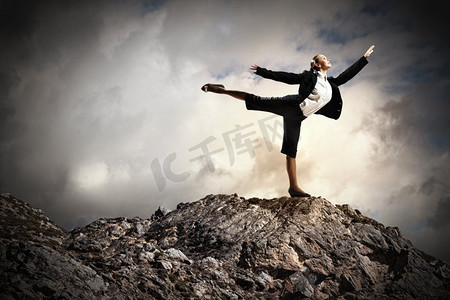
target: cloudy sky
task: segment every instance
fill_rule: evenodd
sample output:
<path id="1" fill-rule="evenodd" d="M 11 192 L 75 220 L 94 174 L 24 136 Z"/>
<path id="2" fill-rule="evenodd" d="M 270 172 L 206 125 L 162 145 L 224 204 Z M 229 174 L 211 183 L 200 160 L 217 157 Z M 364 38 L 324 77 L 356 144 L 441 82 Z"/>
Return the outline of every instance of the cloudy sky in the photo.
<path id="1" fill-rule="evenodd" d="M 268 114 L 246 110 L 242 102 L 223 96 L 200 92 L 200 87 L 206 82 L 220 82 L 228 87 L 266 96 L 279 96 L 296 93 L 298 87 L 262 79 L 250 72 L 249 68 L 253 63 L 274 70 L 302 72 L 314 54 L 323 53 L 331 59 L 333 66 L 328 75 L 336 75 L 360 57 L 372 43 L 376 46 L 369 63 L 358 76 L 341 88 L 344 100 L 343 114 L 338 121 L 312 115 L 303 123 L 298 156 L 299 181 L 302 188 L 313 195 L 324 197 L 335 204 L 347 203 L 388 226 L 396 226 L 421 250 L 450 262 L 450 134 L 450 106 L 447 94 L 450 81 L 445 9 L 436 1 L 425 1 L 421 6 L 411 1 L 189 1 L 138 0 L 130 1 L 0 1 L 0 64 L 0 165 L 0 188 L 39 208 L 66 230 L 81 226 L 101 217 L 126 216 L 149 217 L 160 205 L 173 210 L 178 203 L 197 200 L 209 194 L 225 193 L 243 196 L 272 198 L 287 195 L 288 187 L 284 156 L 280 152 L 282 128 L 280 118 Z"/>

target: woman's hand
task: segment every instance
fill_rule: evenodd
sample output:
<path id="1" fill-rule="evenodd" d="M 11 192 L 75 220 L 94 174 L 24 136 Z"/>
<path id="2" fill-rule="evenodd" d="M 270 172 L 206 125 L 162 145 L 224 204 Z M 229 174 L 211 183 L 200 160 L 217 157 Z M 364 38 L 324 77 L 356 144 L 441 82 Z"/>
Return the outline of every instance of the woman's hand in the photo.
<path id="1" fill-rule="evenodd" d="M 249 68 L 254 71 L 256 72 L 254 73 L 256 73 L 258 66 L 259 65 L 253 65 Z"/>
<path id="2" fill-rule="evenodd" d="M 366 52 L 364 55 L 365 58 L 368 58 L 372 53 L 375 46 L 373 44 Z"/>

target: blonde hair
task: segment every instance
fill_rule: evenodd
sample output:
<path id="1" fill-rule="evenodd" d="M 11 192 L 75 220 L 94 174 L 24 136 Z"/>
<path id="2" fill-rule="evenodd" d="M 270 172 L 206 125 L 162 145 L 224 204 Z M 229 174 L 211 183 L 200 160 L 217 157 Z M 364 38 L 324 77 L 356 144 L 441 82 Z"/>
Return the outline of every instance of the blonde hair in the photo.
<path id="1" fill-rule="evenodd" d="M 315 64 L 319 62 L 318 57 L 319 59 L 320 54 L 318 54 L 314 56 L 310 62 L 310 70 L 312 71 L 314 70 L 319 71 L 319 67 Z"/>

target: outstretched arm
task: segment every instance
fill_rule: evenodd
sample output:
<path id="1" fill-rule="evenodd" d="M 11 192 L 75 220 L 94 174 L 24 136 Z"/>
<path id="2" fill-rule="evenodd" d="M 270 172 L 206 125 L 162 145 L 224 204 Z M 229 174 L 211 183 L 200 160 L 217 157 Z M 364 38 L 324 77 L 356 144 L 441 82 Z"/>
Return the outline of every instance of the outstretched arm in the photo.
<path id="1" fill-rule="evenodd" d="M 333 79 L 333 81 L 336 85 L 340 85 L 344 84 L 354 77 L 366 64 L 368 64 L 367 58 L 371 55 L 373 51 L 374 45 L 372 45 L 360 59 L 351 66 L 341 73 L 340 75 Z M 332 80 L 330 77 L 330 81 Z"/>
<path id="2" fill-rule="evenodd" d="M 299 84 L 300 80 L 301 74 L 297 74 L 293 73 L 277 71 L 273 71 L 262 68 L 257 65 L 253 65 L 249 68 L 254 71 L 256 71 L 254 73 L 268 79 L 270 79 L 281 82 L 289 84 Z"/>
<path id="3" fill-rule="evenodd" d="M 375 46 L 373 44 L 366 52 L 364 55 L 365 58 L 367 59 L 373 52 L 373 50 Z"/>

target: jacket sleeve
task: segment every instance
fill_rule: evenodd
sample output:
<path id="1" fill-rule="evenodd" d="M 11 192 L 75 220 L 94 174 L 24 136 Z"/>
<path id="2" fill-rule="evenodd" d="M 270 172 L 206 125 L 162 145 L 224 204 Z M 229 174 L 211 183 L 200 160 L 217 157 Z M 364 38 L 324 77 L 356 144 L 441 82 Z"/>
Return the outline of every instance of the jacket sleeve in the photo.
<path id="1" fill-rule="evenodd" d="M 300 84 L 300 83 L 302 76 L 301 74 L 292 73 L 279 71 L 272 71 L 264 68 L 258 67 L 256 71 L 256 74 L 268 79 L 270 79 L 288 84 Z"/>
<path id="2" fill-rule="evenodd" d="M 363 56 L 361 58 L 335 78 L 331 79 L 330 77 L 330 82 L 332 79 L 334 83 L 339 86 L 340 85 L 344 84 L 354 77 L 355 75 L 361 71 L 364 66 L 368 64 L 368 63 L 367 59 Z"/>

